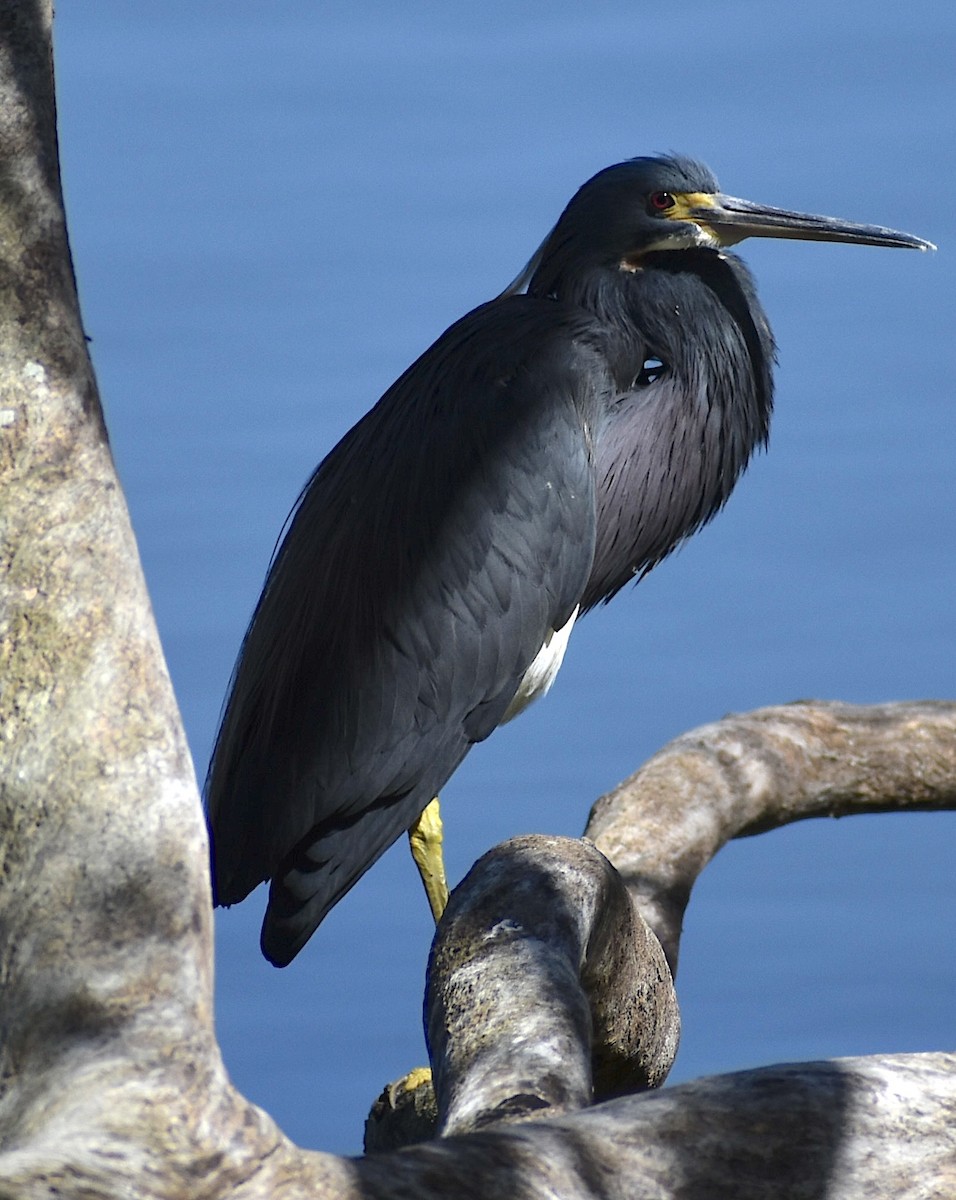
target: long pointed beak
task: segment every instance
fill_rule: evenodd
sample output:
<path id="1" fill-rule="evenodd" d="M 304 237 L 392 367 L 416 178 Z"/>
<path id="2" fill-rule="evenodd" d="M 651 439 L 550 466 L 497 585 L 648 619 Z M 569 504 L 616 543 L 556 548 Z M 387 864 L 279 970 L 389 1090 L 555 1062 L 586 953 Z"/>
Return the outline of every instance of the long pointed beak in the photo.
<path id="1" fill-rule="evenodd" d="M 851 243 L 879 246 L 912 248 L 924 251 L 937 249 L 933 243 L 909 234 L 880 226 L 860 224 L 826 216 L 808 214 L 755 204 L 738 198 L 719 193 L 705 197 L 700 194 L 697 198 L 702 202 L 690 209 L 688 216 L 692 220 L 711 229 L 719 242 L 724 245 L 732 245 L 748 237 L 764 237 Z"/>

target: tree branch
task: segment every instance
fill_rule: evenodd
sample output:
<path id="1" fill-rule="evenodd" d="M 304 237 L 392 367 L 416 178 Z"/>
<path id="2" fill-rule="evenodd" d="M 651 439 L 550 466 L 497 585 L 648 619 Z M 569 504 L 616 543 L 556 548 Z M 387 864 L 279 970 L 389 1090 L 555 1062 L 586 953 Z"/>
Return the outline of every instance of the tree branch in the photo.
<path id="1" fill-rule="evenodd" d="M 836 702 L 801 702 L 730 716 L 677 737 L 593 807 L 584 834 L 618 867 L 641 914 L 660 938 L 672 970 L 676 972 L 682 918 L 695 880 L 720 848 L 732 838 L 750 836 L 806 818 L 897 811 L 938 811 L 956 808 L 956 702 L 916 701 L 858 707 Z"/>
<path id="2" fill-rule="evenodd" d="M 675 1060 L 679 1035 L 679 1015 L 671 977 L 658 942 L 636 912 L 613 866 L 589 844 L 564 838 L 535 836 L 513 839 L 483 856 L 455 892 L 437 934 L 429 965 L 426 999 L 426 1025 L 439 1105 L 440 1130 L 444 1135 L 477 1129 L 502 1118 L 514 1119 L 547 1109 L 552 1113 L 575 1111 L 598 1099 L 660 1085 Z"/>
<path id="3" fill-rule="evenodd" d="M 453 1195 L 468 1198 L 521 1195 L 522 1200 L 719 1200 L 924 1200 L 956 1196 L 956 1055 L 930 1054 L 873 1057 L 781 1066 L 705 1079 L 619 1100 L 560 1119 L 529 1123 L 410 1148 L 402 1153 L 364 1160 L 357 1166 L 363 1198 L 382 1198 Z"/>

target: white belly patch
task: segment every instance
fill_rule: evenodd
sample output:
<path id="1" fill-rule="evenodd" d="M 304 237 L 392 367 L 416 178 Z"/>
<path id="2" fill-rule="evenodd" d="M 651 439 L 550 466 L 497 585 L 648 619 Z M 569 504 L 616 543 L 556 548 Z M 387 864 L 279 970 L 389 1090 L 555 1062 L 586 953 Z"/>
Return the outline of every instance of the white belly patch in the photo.
<path id="1" fill-rule="evenodd" d="M 506 711 L 501 723 L 506 723 L 523 711 L 528 705 L 548 691 L 553 683 L 564 658 L 572 628 L 579 611 L 577 606 L 566 623 L 560 630 L 551 631 L 521 680 L 517 691 Z"/>

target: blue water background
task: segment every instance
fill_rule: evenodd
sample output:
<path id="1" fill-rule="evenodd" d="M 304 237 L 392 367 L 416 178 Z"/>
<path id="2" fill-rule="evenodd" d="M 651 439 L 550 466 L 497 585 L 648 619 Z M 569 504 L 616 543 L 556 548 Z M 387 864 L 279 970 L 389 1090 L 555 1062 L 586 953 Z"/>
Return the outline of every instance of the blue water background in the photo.
<path id="1" fill-rule="evenodd" d="M 576 630 L 562 675 L 549 699 L 475 751 L 446 790 L 449 868 L 457 879 L 489 845 L 521 831 L 579 834 L 592 801 L 674 735 L 728 712 L 810 696 L 861 702 L 954 695 L 956 560 L 956 6 L 921 0 L 898 6 L 687 2 L 678 8 L 625 2 L 453 5 L 430 3 L 97 3 L 58 6 L 57 51 L 62 156 L 71 235 L 84 311 L 118 462 L 197 767 L 204 772 L 226 683 L 280 527 L 310 469 L 385 388 L 454 318 L 500 290 L 524 263 L 575 188 L 599 167 L 633 154 L 676 149 L 708 161 L 731 194 L 905 228 L 940 243 L 938 255 L 777 242 L 744 244 L 780 344 L 777 412 L 770 453 L 756 461 L 724 514 L 676 557 Z M 956 994 L 954 814 L 815 821 L 727 847 L 703 875 L 688 911 L 678 982 L 685 1036 L 673 1079 L 775 1061 L 894 1050 L 952 1048 Z M 291 969 L 275 972 L 257 954 L 263 892 L 218 918 L 217 1022 L 227 1064 L 238 1085 L 305 1145 L 356 1152 L 366 1109 L 383 1084 L 424 1059 L 420 1005 L 430 920 L 404 846 L 394 848 L 334 912 Z"/>

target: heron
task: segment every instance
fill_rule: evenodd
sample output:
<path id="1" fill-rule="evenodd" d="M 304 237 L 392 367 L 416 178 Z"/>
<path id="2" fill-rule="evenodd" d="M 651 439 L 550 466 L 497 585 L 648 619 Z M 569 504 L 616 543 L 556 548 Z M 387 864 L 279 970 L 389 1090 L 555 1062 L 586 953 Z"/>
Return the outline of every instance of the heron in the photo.
<path id="1" fill-rule="evenodd" d="M 728 248 L 751 236 L 929 249 L 932 243 L 891 229 L 759 205 L 722 193 L 710 169 L 684 156 L 635 157 L 600 171 L 577 191 L 524 270 L 502 294 L 457 320 L 415 361 L 317 466 L 293 509 L 239 653 L 208 773 L 206 790 L 215 901 L 230 906 L 270 881 L 260 947 L 277 967 L 290 963 L 331 908 L 396 839 L 408 831 L 436 921 L 447 898 L 436 797 L 472 747 L 550 688 L 578 618 L 651 570 L 723 508 L 753 453 L 767 443 L 773 400 L 774 339 L 749 270 Z"/>

